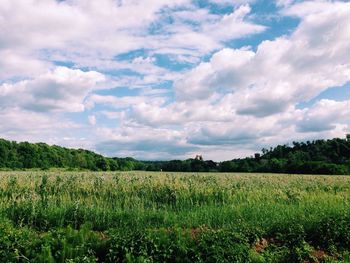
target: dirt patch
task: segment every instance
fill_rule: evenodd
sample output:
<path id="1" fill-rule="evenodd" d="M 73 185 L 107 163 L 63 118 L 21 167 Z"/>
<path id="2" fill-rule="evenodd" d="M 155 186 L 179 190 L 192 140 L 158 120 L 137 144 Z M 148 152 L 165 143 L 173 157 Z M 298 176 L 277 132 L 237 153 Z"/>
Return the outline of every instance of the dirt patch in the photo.
<path id="1" fill-rule="evenodd" d="M 109 238 L 106 234 L 102 232 L 98 232 L 98 237 L 99 235 L 100 240 L 107 241 L 105 240 L 109 240 Z"/>
<path id="2" fill-rule="evenodd" d="M 311 252 L 311 256 L 317 260 L 316 262 L 323 262 L 328 256 L 326 252 L 322 250 L 315 250 Z"/>
<path id="3" fill-rule="evenodd" d="M 203 225 L 203 226 L 195 228 L 193 228 L 189 230 L 190 232 L 190 236 L 192 240 L 197 240 L 201 233 L 202 233 L 206 231 L 209 231 L 209 228 L 205 225 Z"/>
<path id="4" fill-rule="evenodd" d="M 259 239 L 254 245 L 254 248 L 257 253 L 259 253 L 263 252 L 263 250 L 267 248 L 269 243 L 267 239 L 263 238 Z"/>
<path id="5" fill-rule="evenodd" d="M 190 229 L 190 235 L 191 239 L 196 240 L 198 236 L 199 236 L 202 231 L 202 229 L 200 228 L 192 228 L 194 229 Z"/>
<path id="6" fill-rule="evenodd" d="M 307 260 L 305 260 L 301 263 L 317 263 L 326 262 L 325 260 L 330 257 L 329 256 L 325 251 L 321 250 L 313 250 L 310 254 L 311 258 Z"/>

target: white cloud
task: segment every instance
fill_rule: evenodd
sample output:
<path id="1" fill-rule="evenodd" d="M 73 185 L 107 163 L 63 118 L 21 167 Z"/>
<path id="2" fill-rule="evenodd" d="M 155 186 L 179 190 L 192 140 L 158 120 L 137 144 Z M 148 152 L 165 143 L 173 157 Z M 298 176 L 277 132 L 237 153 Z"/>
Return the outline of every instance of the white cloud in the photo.
<path id="1" fill-rule="evenodd" d="M 30 80 L 25 80 L 13 83 L 5 83 L 0 86 L 0 95 L 1 107 L 2 109 L 7 108 L 18 107 L 29 110 L 41 112 L 55 111 L 74 112 L 84 111 L 84 100 L 89 93 L 98 87 L 98 85 L 106 80 L 102 74 L 94 71 L 84 72 L 80 70 L 75 70 L 64 67 L 58 67 L 53 70 Z"/>
<path id="2" fill-rule="evenodd" d="M 212 35 L 215 39 L 219 39 L 223 41 L 237 38 L 264 31 L 265 27 L 251 23 L 245 20 L 245 19 L 251 11 L 249 4 L 240 6 L 230 14 L 223 16 L 220 20 L 215 23 L 212 23 L 204 25 L 204 33 L 207 34 Z"/>
<path id="3" fill-rule="evenodd" d="M 90 125 L 96 125 L 96 116 L 94 115 L 89 115 L 88 117 L 88 121 Z"/>
<path id="4" fill-rule="evenodd" d="M 216 96 L 213 96 L 207 100 L 177 101 L 166 105 L 153 103 L 153 101 L 149 102 L 146 101 L 142 103 L 134 105 L 128 115 L 128 118 L 139 123 L 146 125 L 160 127 L 158 126 L 175 125 L 185 125 L 188 123 L 218 121 L 226 122 L 233 120 L 235 116 L 233 111 L 229 104 L 225 103 Z"/>
<path id="5" fill-rule="evenodd" d="M 136 96 L 126 96 L 120 97 L 109 95 L 101 95 L 93 94 L 87 98 L 85 102 L 85 106 L 90 109 L 94 108 L 98 104 L 102 105 L 106 105 L 112 108 L 119 109 L 127 108 L 131 106 L 138 105 L 139 105 L 146 102 L 152 103 L 152 105 L 160 105 L 164 104 L 166 100 L 162 97 L 158 97 Z"/>
<path id="6" fill-rule="evenodd" d="M 254 52 L 245 49 L 235 50 L 226 48 L 214 54 L 209 62 L 201 63 L 200 65 L 184 75 L 183 79 L 179 79 L 175 85 L 175 90 L 178 98 L 182 100 L 206 99 L 216 92 L 222 89 L 231 91 L 240 87 L 237 85 L 242 85 L 244 75 L 239 72 L 243 67 L 245 67 L 254 56 Z M 236 85 L 238 87 L 232 87 Z"/>
<path id="7" fill-rule="evenodd" d="M 86 132 L 85 128 L 68 119 L 53 113 L 49 115 L 41 113 L 29 111 L 17 108 L 10 108 L 12 109 L 0 110 L 0 133 L 2 138 L 20 141 L 43 142 L 51 144 L 55 144 L 78 147 L 87 146 L 88 142 L 83 143 L 79 138 Z M 63 138 L 73 138 L 68 141 Z M 91 141 L 90 146 L 91 148 Z"/>
<path id="8" fill-rule="evenodd" d="M 210 2 L 216 4 L 220 5 L 224 5 L 239 6 L 239 5 L 251 3 L 256 2 L 256 0 L 210 0 Z"/>
<path id="9" fill-rule="evenodd" d="M 132 125 L 122 125 L 118 128 L 114 129 L 104 128 L 98 128 L 97 133 L 101 141 L 96 144 L 96 150 L 104 154 L 111 156 L 133 156 L 140 159 L 144 159 L 146 155 L 148 159 L 168 159 L 176 157 L 179 158 L 185 158 L 194 155 L 191 153 L 199 147 L 189 145 L 184 138 L 184 133 L 182 132 L 171 129 L 157 128 L 151 128 L 146 126 Z"/>
<path id="10" fill-rule="evenodd" d="M 128 118 L 140 124 L 152 127 L 174 127 L 181 131 L 190 145 L 196 145 L 207 152 L 218 152 L 218 144 L 224 147 L 243 147 L 245 152 L 250 148 L 252 152 L 260 146 L 264 147 L 299 139 L 328 138 L 335 136 L 343 136 L 349 129 L 349 103 L 324 100 L 317 102 L 313 107 L 306 109 L 297 109 L 295 105 L 313 98 L 330 87 L 341 86 L 350 81 L 350 59 L 348 51 L 350 47 L 350 4 L 346 3 L 337 3 L 324 10 L 320 9 L 316 15 L 312 12 L 301 16 L 301 23 L 290 36 L 283 36 L 271 41 L 263 41 L 255 51 L 248 48 L 236 49 L 223 49 L 213 55 L 209 62 L 202 63 L 179 79 L 175 85 L 176 101 L 166 105 L 146 103 L 136 105 L 132 108 Z"/>
<path id="11" fill-rule="evenodd" d="M 123 45 L 132 44 L 132 35 L 122 30 L 133 30 L 140 31 L 145 29 L 156 17 L 158 11 L 164 7 L 170 7 L 182 4 L 186 4 L 187 0 L 163 1 L 133 1 L 119 2 L 111 0 L 91 1 L 80 0 L 62 1 L 60 2 L 53 0 L 40 1 L 36 0 L 3 0 L 0 8 L 0 12 L 2 20 L 1 35 L 2 46 L 19 47 L 30 47 L 35 49 L 46 48 L 58 48 L 64 45 L 69 44 L 76 48 L 80 45 L 86 46 L 105 47 L 114 50 L 113 46 L 119 47 L 122 41 Z M 120 41 L 115 41 L 118 35 Z M 18 30 L 11 30 L 14 28 Z"/>
<path id="12" fill-rule="evenodd" d="M 336 101 L 324 99 L 318 102 L 311 108 L 306 110 L 304 115 L 301 120 L 297 121 L 297 127 L 299 131 L 304 132 L 318 132 L 327 131 L 335 129 L 337 124 L 349 124 L 350 108 L 350 101 Z"/>
<path id="13" fill-rule="evenodd" d="M 295 0 L 275 0 L 277 8 L 278 7 L 286 7 L 291 5 Z"/>
<path id="14" fill-rule="evenodd" d="M 181 50 L 182 55 L 200 52 L 206 52 L 219 47 L 222 40 L 237 38 L 262 31 L 263 27 L 244 20 L 251 9 L 247 6 L 238 7 L 232 14 L 222 17 L 215 14 L 215 20 L 207 20 L 210 14 L 204 9 L 196 13 L 208 14 L 198 21 L 203 29 L 198 32 L 195 28 L 181 20 L 170 27 L 165 26 L 161 19 L 163 15 L 170 16 L 176 13 L 175 7 L 180 7 L 184 10 L 194 11 L 190 0 L 144 1 L 125 1 L 103 0 L 97 2 L 81 0 L 60 1 L 48 0 L 44 1 L 32 0 L 18 0 L 14 1 L 3 0 L 0 7 L 0 49 L 9 49 L 23 52 L 30 56 L 37 55 L 46 60 L 59 56 L 63 59 L 74 62 L 78 64 L 89 56 L 89 63 L 108 60 L 112 61 L 115 55 L 126 52 L 143 48 L 154 50 L 165 49 L 169 52 Z M 166 30 L 151 35 L 147 32 L 153 23 L 157 23 Z"/>
<path id="15" fill-rule="evenodd" d="M 217 15 L 211 14 L 206 10 L 190 10 L 175 12 L 173 16 L 176 21 L 172 24 L 164 27 L 164 31 L 170 33 L 169 37 L 161 38 L 161 42 L 156 44 L 158 49 L 161 48 L 167 48 L 169 53 L 173 49 L 178 50 L 179 48 L 183 49 L 183 54 L 192 55 L 202 55 L 212 51 L 223 47 L 223 42 L 226 41 L 236 39 L 250 35 L 263 32 L 265 27 L 249 21 L 249 16 L 251 9 L 249 5 L 240 5 L 230 13 L 225 15 Z"/>
<path id="16" fill-rule="evenodd" d="M 348 50 L 350 50 L 350 3 L 329 5 L 326 10 L 321 10 L 316 14 L 312 13 L 305 16 L 298 27 L 292 35 L 280 37 L 272 41 L 265 41 L 260 44 L 255 52 L 249 50 L 225 49 L 216 53 L 208 63 L 203 63 L 186 75 L 183 80 L 179 80 L 175 87 L 179 99 L 207 99 L 212 93 L 229 91 L 235 92 L 236 98 L 235 106 L 237 113 L 258 116 L 265 116 L 288 110 L 289 106 L 294 105 L 299 102 L 309 100 L 330 87 L 341 86 L 350 81 L 350 56 Z"/>
<path id="17" fill-rule="evenodd" d="M 300 23 L 291 35 L 279 36 L 272 40 L 261 42 L 257 47 L 225 48 L 229 41 L 264 32 L 266 28 L 255 23 L 249 0 L 214 0 L 208 1 L 232 12 L 222 13 L 212 12 L 209 7 L 200 8 L 189 0 L 142 1 L 32 0 L 2 0 L 0 7 L 0 107 L 0 134 L 9 138 L 39 140 L 67 145 L 92 148 L 95 141 L 99 151 L 111 155 L 131 155 L 141 158 L 187 158 L 198 152 L 217 160 L 252 153 L 260 148 L 294 140 L 342 136 L 349 128 L 349 101 L 320 100 L 308 108 L 298 109 L 297 104 L 312 99 L 331 86 L 341 86 L 350 81 L 350 3 L 335 1 L 301 1 L 277 0 L 278 15 L 298 17 Z M 67 119 L 71 111 L 85 120 L 86 125 L 78 125 Z M 96 92 L 97 89 L 124 87 L 118 97 L 112 89 L 107 92 Z M 173 80 L 176 84 L 169 89 Z"/>
<path id="18" fill-rule="evenodd" d="M 10 79 L 17 76 L 24 78 L 32 77 L 36 75 L 44 73 L 47 69 L 51 67 L 51 64 L 24 53 L 19 52 L 8 49 L 3 50 L 2 51 L 0 47 L 0 58 L 1 56 L 0 65 L 0 81 L 3 80 Z"/>
<path id="19" fill-rule="evenodd" d="M 332 1 L 324 0 L 305 1 L 287 0 L 281 0 L 276 2 L 281 2 L 285 9 L 282 9 L 282 14 L 292 16 L 296 16 L 301 18 L 305 18 L 307 16 L 314 14 L 326 13 L 329 11 L 334 12 L 336 8 L 338 11 L 344 7 L 345 2 L 341 1 L 337 1 L 331 0 Z M 295 3 L 292 5 L 290 4 Z"/>

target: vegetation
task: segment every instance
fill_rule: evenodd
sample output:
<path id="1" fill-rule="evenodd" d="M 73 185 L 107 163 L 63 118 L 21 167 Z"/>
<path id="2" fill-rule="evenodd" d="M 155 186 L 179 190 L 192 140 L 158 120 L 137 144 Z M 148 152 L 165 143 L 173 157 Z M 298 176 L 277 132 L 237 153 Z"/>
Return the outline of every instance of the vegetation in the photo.
<path id="1" fill-rule="evenodd" d="M 254 174 L 137 172 L 81 172 L 13 171 L 0 173 L 0 262 L 350 262 L 350 177 L 337 176 Z"/>
<path id="2" fill-rule="evenodd" d="M 201 157 L 185 160 L 159 161 L 138 161 L 132 158 L 107 158 L 90 151 L 79 149 L 80 150 L 69 149 L 57 146 L 52 146 L 42 143 L 32 144 L 27 142 L 17 143 L 0 139 L 0 169 L 19 169 L 38 168 L 42 169 L 57 168 L 100 171 L 127 171 L 134 170 L 157 171 L 200 172 L 250 172 L 285 173 L 316 174 L 350 174 L 350 134 L 344 139 L 337 138 L 330 140 L 321 140 L 302 142 L 293 142 L 292 146 L 284 145 L 279 145 L 274 148 L 267 149 L 263 149 L 261 154 L 257 154 L 253 157 L 249 157 L 241 159 L 235 159 L 218 163 L 209 160 L 205 162 Z"/>
<path id="3" fill-rule="evenodd" d="M 78 149 L 70 149 L 54 145 L 55 146 L 50 146 L 44 143 L 36 143 L 36 144 L 25 142 L 17 143 L 17 142 L 0 139 L 0 168 L 5 169 L 24 169 L 39 168 L 45 170 L 51 168 L 60 168 L 84 170 L 100 171 L 131 170 L 137 168 L 137 161 L 131 158 L 107 158 L 88 150 Z"/>

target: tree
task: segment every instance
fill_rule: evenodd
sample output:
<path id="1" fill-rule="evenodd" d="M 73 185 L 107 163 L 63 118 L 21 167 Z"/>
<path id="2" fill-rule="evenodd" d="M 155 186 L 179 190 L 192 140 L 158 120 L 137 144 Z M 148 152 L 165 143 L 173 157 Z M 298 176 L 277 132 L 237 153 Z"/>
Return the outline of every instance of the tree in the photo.
<path id="1" fill-rule="evenodd" d="M 110 170 L 109 162 L 104 158 L 103 159 L 102 157 L 98 159 L 96 163 L 96 166 L 99 170 L 106 171 Z"/>

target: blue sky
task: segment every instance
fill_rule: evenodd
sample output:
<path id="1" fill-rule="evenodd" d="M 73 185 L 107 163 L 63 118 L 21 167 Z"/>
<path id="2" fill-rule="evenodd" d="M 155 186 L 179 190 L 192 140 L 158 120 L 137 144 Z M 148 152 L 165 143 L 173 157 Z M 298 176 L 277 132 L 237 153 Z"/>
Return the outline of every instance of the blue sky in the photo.
<path id="1" fill-rule="evenodd" d="M 183 159 L 202 154 L 205 159 L 224 160 L 250 155 L 266 147 L 302 140 L 342 137 L 349 133 L 350 97 L 350 5 L 347 1 L 257 0 L 102 0 L 98 1 L 76 0 L 0 0 L 0 7 L 0 119 L 0 137 L 12 140 L 42 142 L 76 148 L 87 148 L 109 156 L 130 156 L 140 159 Z"/>

